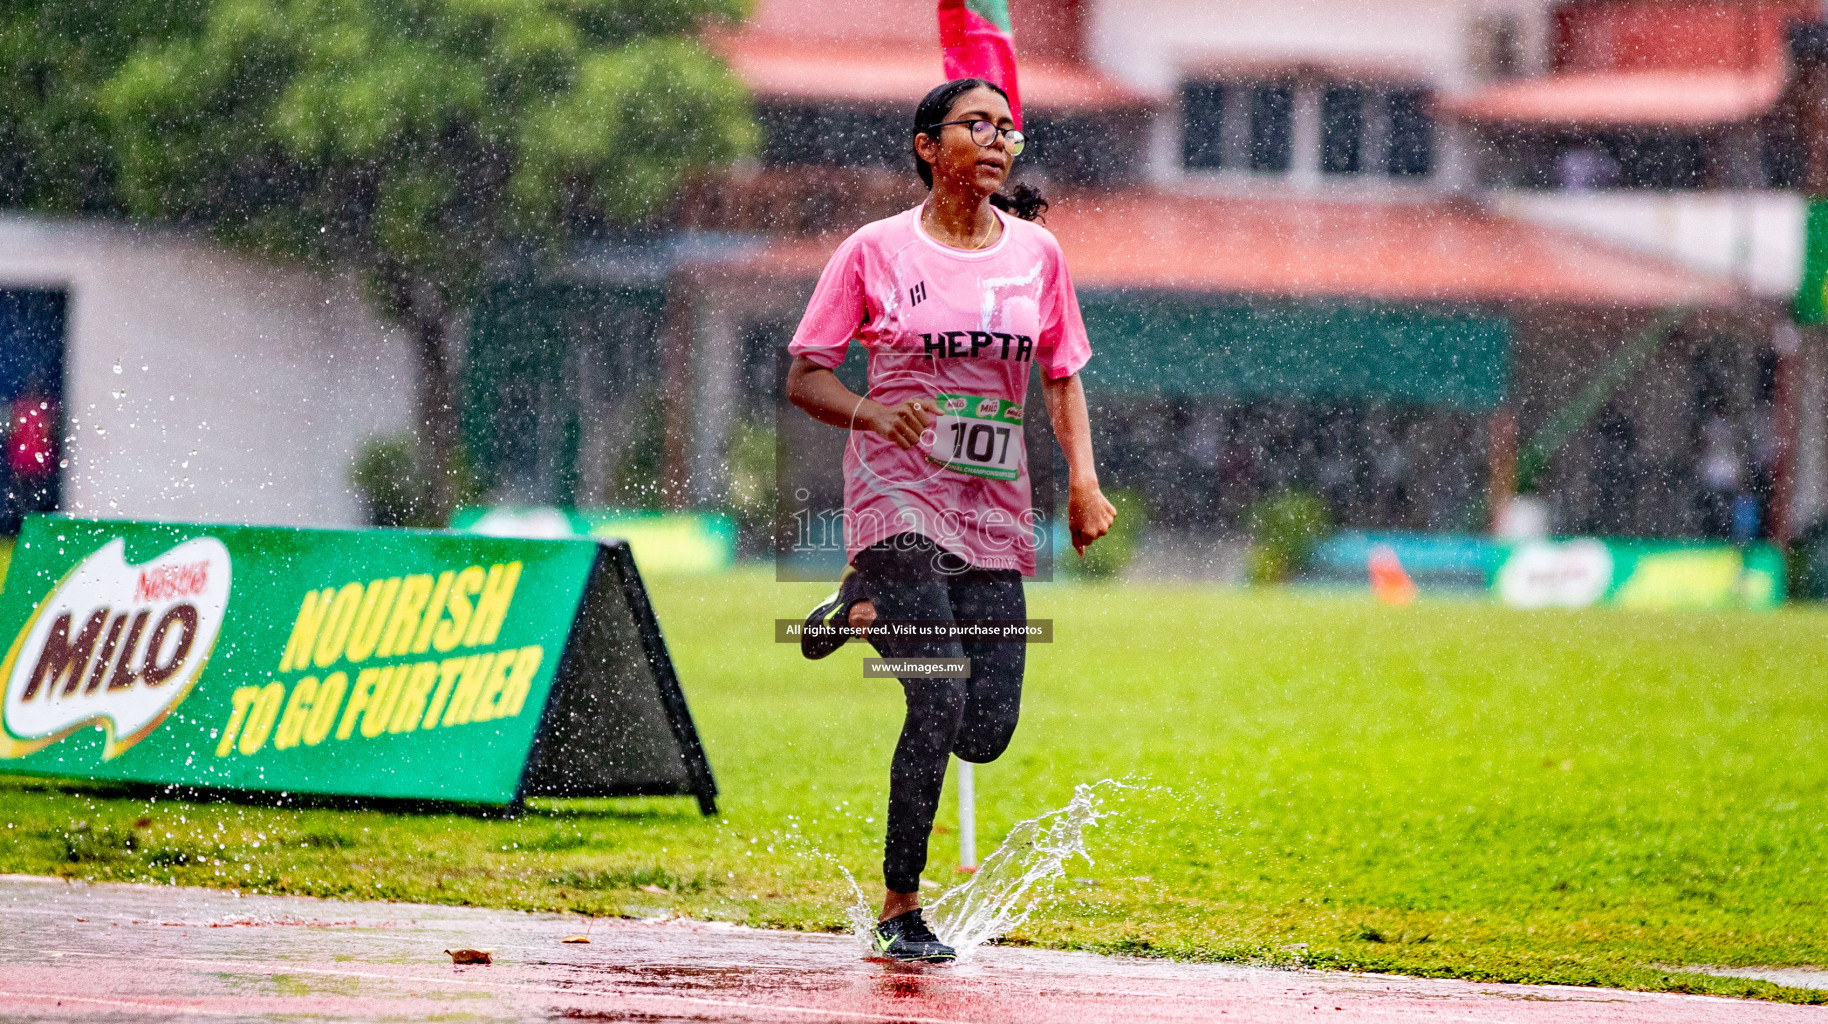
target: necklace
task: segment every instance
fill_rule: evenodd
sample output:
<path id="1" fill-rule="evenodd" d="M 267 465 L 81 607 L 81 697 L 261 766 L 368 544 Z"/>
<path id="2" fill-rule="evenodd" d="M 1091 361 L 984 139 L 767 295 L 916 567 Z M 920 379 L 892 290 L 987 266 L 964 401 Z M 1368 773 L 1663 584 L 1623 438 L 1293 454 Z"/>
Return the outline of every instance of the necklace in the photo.
<path id="1" fill-rule="evenodd" d="M 984 233 L 982 240 L 978 240 L 975 236 L 967 239 L 967 244 L 952 247 L 970 251 L 981 250 L 987 246 L 998 227 L 998 219 L 993 211 L 991 219 L 991 223 Z M 922 215 L 923 226 L 927 214 L 931 212 L 931 206 L 923 206 Z M 929 236 L 934 236 L 934 232 L 928 229 Z"/>
<path id="2" fill-rule="evenodd" d="M 985 231 L 983 240 L 972 239 L 972 243 L 965 248 L 973 250 L 979 250 L 985 247 L 989 242 L 991 235 L 996 231 L 997 223 L 993 213 L 990 226 Z"/>

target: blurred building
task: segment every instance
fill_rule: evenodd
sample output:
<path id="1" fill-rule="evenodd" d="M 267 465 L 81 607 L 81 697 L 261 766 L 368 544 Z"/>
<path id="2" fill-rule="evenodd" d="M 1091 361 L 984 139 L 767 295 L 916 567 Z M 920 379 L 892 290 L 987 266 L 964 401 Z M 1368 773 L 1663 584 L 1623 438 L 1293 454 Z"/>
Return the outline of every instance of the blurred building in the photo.
<path id="1" fill-rule="evenodd" d="M 1205 0 L 1012 0 L 1030 144 L 1018 168 L 1054 200 L 1046 221 L 1067 249 L 1098 355 L 1087 373 L 1105 482 L 1144 492 L 1157 525 L 1195 537 L 1237 533 L 1255 502 L 1290 487 L 1314 491 L 1346 526 L 1484 531 L 1523 473 L 1538 490 L 1555 531 L 1678 536 L 1731 533 L 1750 504 L 1760 533 L 1795 533 L 1828 511 L 1828 359 L 1817 336 L 1788 325 L 1803 256 L 1800 139 L 1783 109 L 1789 25 L 1820 17 L 1813 0 Z M 465 343 L 465 435 L 494 499 L 511 503 L 742 506 L 771 472 L 783 347 L 826 258 L 849 229 L 922 200 L 907 154 L 912 103 L 942 78 L 932 0 L 758 0 L 751 20 L 707 39 L 750 87 L 765 139 L 758 159 L 691 183 L 661 233 L 581 240 L 570 263 L 505 277 L 478 304 Z M 29 421 L 8 514 L 47 503 L 87 513 L 340 524 L 363 516 L 348 471 L 366 439 L 409 427 L 411 361 L 343 284 L 259 264 L 178 237 L 14 216 L 0 221 L 0 403 L 29 419 L 33 400 L 60 407 L 56 475 L 32 476 L 42 445 Z M 826 437 L 791 415 L 781 429 Z"/>
<path id="2" fill-rule="evenodd" d="M 1344 525 L 1483 531 L 1516 482 L 1518 450 L 1551 453 L 1534 481 L 1556 531 L 1677 536 L 1730 533 L 1735 505 L 1755 502 L 1762 532 L 1794 530 L 1824 513 L 1824 356 L 1787 325 L 1803 249 L 1795 138 L 1779 113 L 1788 25 L 1813 16 L 1810 4 L 1415 0 L 1195 3 L 1190 0 L 1012 1 L 1030 146 L 1018 171 L 1055 200 L 1046 218 L 1070 258 L 1098 356 L 1088 371 L 1106 484 L 1143 490 L 1159 525 L 1205 536 L 1240 530 L 1252 503 L 1285 487 L 1314 490 Z M 771 354 L 789 337 L 819 269 L 845 231 L 921 201 L 906 153 L 912 102 L 941 77 L 929 0 L 762 0 L 742 31 L 712 39 L 752 89 L 767 140 L 756 163 L 699 183 L 678 205 L 678 224 L 703 246 L 668 269 L 653 338 L 670 359 L 661 450 L 676 501 L 716 504 L 728 488 L 733 437 L 771 417 L 780 369 Z"/>
<path id="3" fill-rule="evenodd" d="M 6 458 L 0 461 L 0 535 L 15 533 L 22 514 L 57 509 L 84 516 L 325 526 L 358 525 L 369 519 L 349 472 L 365 441 L 411 429 L 413 366 L 405 340 L 375 322 L 353 284 L 262 262 L 177 233 L 95 222 L 0 213 L 0 411 L 6 412 Z"/>

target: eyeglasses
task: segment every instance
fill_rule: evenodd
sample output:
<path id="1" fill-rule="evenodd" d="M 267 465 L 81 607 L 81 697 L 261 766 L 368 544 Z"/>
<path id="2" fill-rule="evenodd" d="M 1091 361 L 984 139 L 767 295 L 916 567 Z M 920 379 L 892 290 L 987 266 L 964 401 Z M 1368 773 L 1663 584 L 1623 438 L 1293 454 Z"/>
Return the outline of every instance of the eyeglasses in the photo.
<path id="1" fill-rule="evenodd" d="M 976 119 L 937 123 L 931 127 L 936 130 L 950 125 L 967 125 L 972 139 L 978 146 L 988 148 L 995 144 L 1000 134 L 1005 140 L 1007 148 L 1012 157 L 1020 155 L 1025 147 L 1026 138 L 1022 131 L 1015 129 L 1004 129 L 987 120 Z"/>

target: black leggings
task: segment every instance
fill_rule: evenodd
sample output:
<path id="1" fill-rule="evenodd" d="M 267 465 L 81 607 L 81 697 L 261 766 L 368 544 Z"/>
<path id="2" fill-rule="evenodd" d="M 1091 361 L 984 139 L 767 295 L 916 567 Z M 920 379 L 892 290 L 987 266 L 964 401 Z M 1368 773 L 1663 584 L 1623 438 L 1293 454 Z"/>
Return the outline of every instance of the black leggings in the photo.
<path id="1" fill-rule="evenodd" d="M 1025 656 L 1024 643 L 880 638 L 871 643 L 884 658 L 970 658 L 970 678 L 903 678 L 907 714 L 892 763 L 884 867 L 886 888 L 897 893 L 917 893 L 950 754 L 977 764 L 996 760 L 1008 746 L 1018 721 Z M 946 620 L 1025 619 L 1025 596 L 1019 572 L 972 567 L 919 534 L 902 534 L 861 551 L 852 562 L 880 620 Z"/>

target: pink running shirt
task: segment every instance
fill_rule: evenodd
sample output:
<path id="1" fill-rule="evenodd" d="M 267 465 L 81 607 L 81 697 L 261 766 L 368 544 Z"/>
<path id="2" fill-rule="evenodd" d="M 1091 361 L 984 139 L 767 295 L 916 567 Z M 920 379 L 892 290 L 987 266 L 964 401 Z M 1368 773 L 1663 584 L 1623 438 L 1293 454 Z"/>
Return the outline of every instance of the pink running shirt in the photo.
<path id="1" fill-rule="evenodd" d="M 846 558 L 899 532 L 918 532 L 975 566 L 1035 572 L 1032 499 L 1021 432 L 1031 362 L 1039 363 L 1047 380 L 1074 375 L 1089 361 L 1091 350 L 1063 253 L 1051 232 L 1037 224 L 1000 213 L 1002 236 L 985 250 L 962 250 L 937 242 L 920 225 L 921 206 L 862 227 L 843 242 L 825 267 L 788 351 L 831 369 L 842 363 L 853 338 L 868 350 L 868 397 L 889 406 L 918 397 L 941 402 L 946 415 L 917 447 L 905 450 L 868 430 L 852 430 L 844 457 Z"/>

